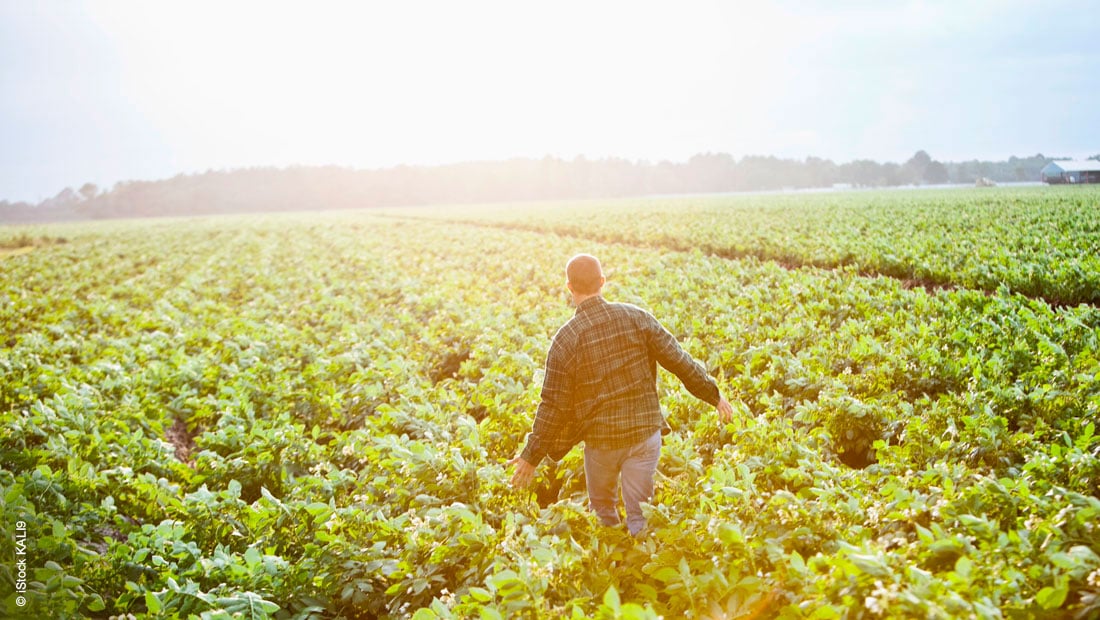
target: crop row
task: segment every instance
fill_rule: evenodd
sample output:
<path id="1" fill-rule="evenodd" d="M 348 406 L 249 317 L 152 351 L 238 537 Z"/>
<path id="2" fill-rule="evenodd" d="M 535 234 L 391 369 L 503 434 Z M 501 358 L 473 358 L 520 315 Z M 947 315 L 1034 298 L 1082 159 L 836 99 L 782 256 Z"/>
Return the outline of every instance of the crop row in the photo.
<path id="1" fill-rule="evenodd" d="M 896 280 L 863 277 L 856 268 L 786 270 L 773 262 L 646 249 L 536 233 L 342 213 L 80 228 L 68 241 L 1 261 L 0 486 L 7 518 L 28 523 L 31 608 L 17 610 L 9 566 L 0 569 L 0 612 L 54 616 L 125 613 L 167 615 L 243 613 L 252 617 L 560 617 L 570 615 L 732 617 L 754 612 L 783 617 L 931 617 L 1093 614 L 1100 610 L 1100 443 L 1092 423 L 1100 407 L 1100 310 L 1087 306 L 1057 309 L 1016 294 L 908 289 Z M 569 317 L 561 264 L 578 250 L 599 254 L 609 273 L 608 297 L 647 306 L 713 372 L 740 412 L 727 426 L 662 373 L 661 394 L 676 432 L 666 438 L 648 536 L 640 541 L 599 526 L 586 509 L 579 450 L 542 471 L 536 493 L 512 491 L 502 463 L 518 451 L 537 403 L 542 361 L 552 332 Z M 165 437 L 182 423 L 193 446 L 172 445 Z"/>
<path id="2" fill-rule="evenodd" d="M 482 207 L 474 209 L 441 208 L 418 210 L 416 216 L 448 218 L 682 251 L 698 250 L 725 258 L 755 257 L 792 266 L 853 267 L 864 273 L 890 276 L 928 287 L 964 287 L 992 292 L 1003 288 L 1060 305 L 1100 302 L 1100 192 L 1092 187 L 1029 187 L 962 190 L 895 191 L 670 198 L 605 202 L 538 203 Z M 406 216 L 412 211 L 393 211 Z"/>

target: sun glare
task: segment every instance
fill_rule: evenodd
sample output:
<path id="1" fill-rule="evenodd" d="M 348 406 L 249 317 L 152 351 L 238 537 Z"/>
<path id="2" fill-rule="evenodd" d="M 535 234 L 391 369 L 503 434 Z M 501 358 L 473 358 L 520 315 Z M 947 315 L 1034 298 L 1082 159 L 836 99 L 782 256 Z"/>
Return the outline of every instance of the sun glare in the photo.
<path id="1" fill-rule="evenodd" d="M 96 20 L 116 45 L 132 101 L 176 150 L 180 166 L 195 165 L 208 152 L 203 146 L 217 142 L 224 161 L 206 164 L 215 167 L 243 159 L 276 164 L 346 162 L 366 166 L 551 155 L 686 157 L 713 144 L 713 129 L 692 120 L 726 115 L 725 137 L 752 143 L 754 128 L 774 104 L 791 72 L 787 51 L 804 36 L 806 24 L 774 9 L 728 10 L 728 20 L 702 19 L 696 12 L 632 11 L 627 4 L 574 5 L 534 11 L 502 2 L 461 5 L 451 3 L 317 6 L 238 4 L 219 5 L 216 13 L 189 5 L 96 5 Z M 615 36 L 608 36 L 608 24 L 616 24 Z"/>

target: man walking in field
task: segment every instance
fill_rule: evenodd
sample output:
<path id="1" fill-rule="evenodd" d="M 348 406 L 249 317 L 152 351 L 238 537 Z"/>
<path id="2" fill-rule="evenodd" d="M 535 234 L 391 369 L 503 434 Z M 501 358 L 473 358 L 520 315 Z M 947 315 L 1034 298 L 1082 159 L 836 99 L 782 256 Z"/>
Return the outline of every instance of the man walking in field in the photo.
<path id="1" fill-rule="evenodd" d="M 578 254 L 566 264 L 567 284 L 576 307 L 575 315 L 555 334 L 548 354 L 540 403 L 524 451 L 507 464 L 517 466 L 511 482 L 516 487 L 528 486 L 544 455 L 559 460 L 577 442 L 584 440 L 584 466 L 590 506 L 606 526 L 619 524 L 617 488 L 621 482 L 628 531 L 637 536 L 646 525 L 640 504 L 651 500 L 663 433 L 669 430 L 659 404 L 656 388 L 656 363 L 675 374 L 693 395 L 717 408 L 723 421 L 732 420 L 732 409 L 702 365 L 686 354 L 672 335 L 649 313 L 633 305 L 607 302 L 600 296 L 605 281 L 599 261 L 591 255 Z"/>

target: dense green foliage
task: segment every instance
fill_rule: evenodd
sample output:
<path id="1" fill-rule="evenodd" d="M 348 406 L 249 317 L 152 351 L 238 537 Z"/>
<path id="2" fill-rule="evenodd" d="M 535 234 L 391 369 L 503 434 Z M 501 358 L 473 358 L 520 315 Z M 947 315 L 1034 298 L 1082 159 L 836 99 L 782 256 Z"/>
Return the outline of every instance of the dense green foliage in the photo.
<path id="1" fill-rule="evenodd" d="M 1100 303 L 1100 186 L 1065 186 L 992 189 L 865 192 L 726 196 L 709 198 L 651 199 L 641 210 L 636 202 L 485 206 L 458 214 L 448 209 L 421 210 L 417 213 L 448 219 L 475 221 L 601 240 L 685 251 L 697 250 L 728 258 L 752 256 L 793 266 L 854 267 L 866 273 L 886 275 L 909 280 L 909 285 L 970 287 L 992 292 L 1002 287 L 1057 304 Z"/>
<path id="2" fill-rule="evenodd" d="M 101 224 L 9 232 L 69 239 L 0 260 L 0 480 L 6 525 L 27 523 L 28 606 L 16 607 L 13 538 L 0 543 L 0 615 L 38 617 L 125 614 L 178 617 L 579 617 L 814 618 L 1093 617 L 1100 612 L 1100 440 L 1094 425 L 1100 406 L 1100 310 L 1090 305 L 1056 307 L 999 285 L 992 293 L 958 288 L 930 292 L 847 261 L 795 268 L 745 253 L 737 259 L 686 248 L 689 235 L 707 233 L 710 245 L 757 237 L 779 243 L 786 218 L 791 256 L 813 256 L 816 227 L 862 229 L 859 261 L 881 261 L 890 241 L 921 243 L 914 230 L 939 231 L 945 253 L 983 232 L 966 220 L 1031 222 L 1044 235 L 1037 209 L 1048 199 L 1067 249 L 1087 247 L 1092 222 L 1059 191 L 985 202 L 972 194 L 912 194 L 930 201 L 910 207 L 924 219 L 906 221 L 900 202 L 860 212 L 854 205 L 700 205 L 675 218 L 660 204 L 579 206 L 576 219 L 524 211 L 523 227 L 570 231 L 570 236 L 481 225 L 425 221 L 421 210 L 379 216 L 368 212 Z M 666 438 L 647 535 L 634 542 L 623 530 L 603 528 L 586 509 L 580 451 L 541 471 L 537 493 L 510 490 L 503 463 L 520 449 L 536 405 L 543 358 L 554 330 L 570 316 L 561 267 L 578 250 L 599 254 L 608 271 L 607 297 L 648 307 L 714 374 L 739 413 L 730 425 L 663 374 L 659 386 L 675 432 Z M 1004 255 L 1002 269 L 1034 270 L 1042 251 Z M 1080 255 L 1082 278 L 1096 277 L 1091 255 Z"/>

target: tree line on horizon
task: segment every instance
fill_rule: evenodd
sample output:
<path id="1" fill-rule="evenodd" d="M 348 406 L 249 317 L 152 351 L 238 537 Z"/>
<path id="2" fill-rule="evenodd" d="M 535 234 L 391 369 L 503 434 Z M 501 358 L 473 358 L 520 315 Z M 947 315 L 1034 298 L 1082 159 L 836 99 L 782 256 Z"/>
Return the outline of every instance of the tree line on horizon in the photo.
<path id="1" fill-rule="evenodd" d="M 131 217 L 176 216 L 511 201 L 628 197 L 632 196 L 844 187 L 868 188 L 916 185 L 973 184 L 981 178 L 1001 182 L 1039 181 L 1039 171 L 1054 158 L 1037 155 L 1000 161 L 938 162 L 921 149 L 903 164 L 858 160 L 842 164 L 812 156 L 802 160 L 750 155 L 738 160 L 726 153 L 697 154 L 685 163 L 633 161 L 615 158 L 597 160 L 546 158 L 363 170 L 333 166 L 258 167 L 188 174 L 156 181 L 121 181 L 105 192 L 90 182 L 75 190 L 70 187 L 37 204 L 0 200 L 0 224 Z"/>

